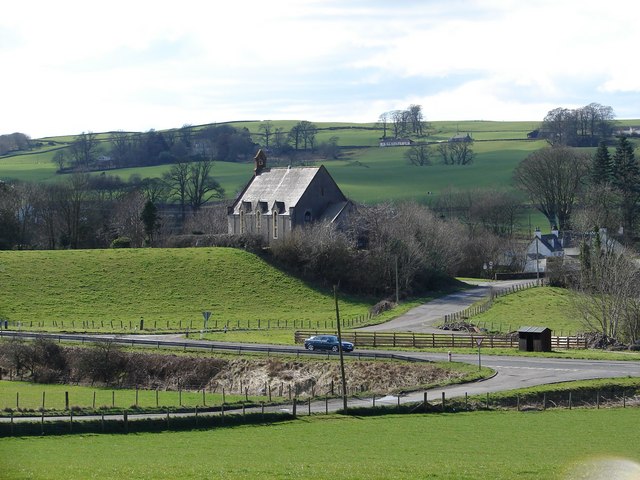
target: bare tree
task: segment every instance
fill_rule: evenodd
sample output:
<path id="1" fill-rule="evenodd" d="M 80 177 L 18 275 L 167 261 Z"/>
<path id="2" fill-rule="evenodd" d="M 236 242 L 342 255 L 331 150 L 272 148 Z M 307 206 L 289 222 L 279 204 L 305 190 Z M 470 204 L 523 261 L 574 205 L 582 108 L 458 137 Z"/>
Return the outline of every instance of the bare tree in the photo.
<path id="1" fill-rule="evenodd" d="M 80 169 L 88 169 L 93 164 L 97 157 L 99 145 L 96 134 L 92 132 L 83 132 L 76 137 L 71 145 L 69 150 L 75 166 Z"/>
<path id="2" fill-rule="evenodd" d="M 475 156 L 472 147 L 473 142 L 469 140 L 467 141 L 463 141 L 443 143 L 439 144 L 438 150 L 442 158 L 443 165 L 467 165 L 472 164 Z"/>
<path id="3" fill-rule="evenodd" d="M 391 112 L 390 112 L 392 124 L 393 132 L 395 138 L 399 138 L 407 132 L 407 126 L 409 119 L 409 113 L 405 110 L 396 110 Z"/>
<path id="4" fill-rule="evenodd" d="M 579 282 L 575 289 L 574 305 L 580 314 L 586 327 L 603 334 L 605 347 L 609 339 L 634 341 L 638 338 L 624 338 L 630 333 L 637 332 L 638 295 L 640 295 L 638 268 L 623 248 L 600 231 L 596 231 L 582 246 L 581 259 L 581 273 Z"/>
<path id="5" fill-rule="evenodd" d="M 477 190 L 470 192 L 471 198 L 469 214 L 469 224 L 478 223 L 485 230 L 501 237 L 508 237 L 512 235 L 517 222 L 517 217 L 520 205 L 514 194 L 510 192 L 493 189 L 487 190 Z"/>
<path id="6" fill-rule="evenodd" d="M 144 196 L 141 192 L 135 191 L 130 193 L 119 201 L 114 207 L 111 218 L 113 229 L 119 237 L 128 237 L 131 241 L 131 245 L 137 247 L 143 246 L 146 232 L 144 223 L 141 216 L 146 200 Z"/>
<path id="7" fill-rule="evenodd" d="M 139 186 L 147 199 L 155 204 L 165 202 L 169 194 L 169 187 L 163 179 L 157 178 L 145 178 L 140 181 Z"/>
<path id="8" fill-rule="evenodd" d="M 411 104 L 408 109 L 409 119 L 410 119 L 412 132 L 418 135 L 423 135 L 424 123 L 424 119 L 421 105 Z"/>
<path id="9" fill-rule="evenodd" d="M 213 161 L 207 160 L 197 162 L 193 162 L 189 169 L 186 186 L 186 197 L 189 204 L 194 211 L 198 210 L 206 203 L 214 198 L 222 198 L 224 191 L 220 185 L 211 175 L 213 165 Z"/>
<path id="10" fill-rule="evenodd" d="M 387 130 L 389 121 L 390 121 L 391 113 L 389 112 L 384 112 L 379 116 L 377 126 L 383 130 L 383 133 L 382 138 L 386 138 L 387 134 Z"/>
<path id="11" fill-rule="evenodd" d="M 576 199 L 587 176 L 589 160 L 587 156 L 567 147 L 560 146 L 543 148 L 531 154 L 520 163 L 514 172 L 514 180 L 518 187 L 527 193 L 533 203 L 545 216 L 551 225 L 555 225 L 562 230 L 567 229 L 570 224 L 571 216 Z"/>
<path id="12" fill-rule="evenodd" d="M 131 134 L 122 131 L 118 131 L 112 133 L 111 140 L 112 147 L 110 153 L 114 162 L 118 166 L 123 167 L 130 163 L 131 158 L 133 151 L 133 138 Z"/>
<path id="13" fill-rule="evenodd" d="M 263 122 L 259 125 L 259 129 L 263 134 L 263 135 L 265 142 L 265 148 L 269 150 L 269 142 L 272 135 L 274 131 L 274 123 L 268 120 Z"/>
<path id="14" fill-rule="evenodd" d="M 88 198 L 89 175 L 85 173 L 76 173 L 71 175 L 64 185 L 56 192 L 58 195 L 57 207 L 62 219 L 62 223 L 64 227 L 64 243 L 71 248 L 78 248 L 80 243 L 80 233 L 85 211 L 87 207 L 86 203 Z"/>
<path id="15" fill-rule="evenodd" d="M 190 167 L 188 162 L 179 162 L 171 166 L 169 171 L 164 174 L 163 178 L 168 186 L 169 190 L 169 195 L 178 200 L 180 205 L 182 221 L 184 221 L 186 213 L 187 197 L 188 185 L 190 173 Z"/>
<path id="16" fill-rule="evenodd" d="M 60 150 L 56 150 L 56 151 L 52 157 L 52 161 L 57 167 L 57 171 L 60 172 L 64 171 L 64 168 L 67 161 L 67 157 L 64 150 L 62 149 L 58 149 Z"/>
<path id="17" fill-rule="evenodd" d="M 619 191 L 609 183 L 595 185 L 589 185 L 581 192 L 579 203 L 581 208 L 574 213 L 572 223 L 575 230 L 582 232 L 592 231 L 595 228 L 605 228 L 610 232 L 616 232 L 622 223 L 622 216 L 620 208 L 621 200 L 621 196 Z"/>
<path id="18" fill-rule="evenodd" d="M 404 156 L 411 165 L 415 165 L 419 167 L 423 167 L 432 164 L 431 158 L 433 157 L 433 152 L 428 145 L 415 145 L 404 152 Z"/>

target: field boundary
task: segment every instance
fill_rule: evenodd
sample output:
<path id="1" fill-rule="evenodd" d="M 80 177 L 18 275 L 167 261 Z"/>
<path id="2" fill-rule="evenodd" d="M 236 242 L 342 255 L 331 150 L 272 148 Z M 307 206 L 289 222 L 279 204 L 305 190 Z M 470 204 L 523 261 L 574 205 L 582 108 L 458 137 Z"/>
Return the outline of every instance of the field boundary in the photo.
<path id="1" fill-rule="evenodd" d="M 372 332 L 351 331 L 342 333 L 342 339 L 353 343 L 359 347 L 433 348 L 477 348 L 479 340 L 483 348 L 518 348 L 520 339 L 515 335 L 452 334 L 397 332 Z M 588 349 L 588 342 L 585 337 L 575 336 L 551 336 L 551 348 L 564 349 Z M 336 331 L 304 330 L 295 331 L 294 337 L 296 343 L 303 343 L 305 338 L 315 335 L 323 335 L 336 334 Z"/>

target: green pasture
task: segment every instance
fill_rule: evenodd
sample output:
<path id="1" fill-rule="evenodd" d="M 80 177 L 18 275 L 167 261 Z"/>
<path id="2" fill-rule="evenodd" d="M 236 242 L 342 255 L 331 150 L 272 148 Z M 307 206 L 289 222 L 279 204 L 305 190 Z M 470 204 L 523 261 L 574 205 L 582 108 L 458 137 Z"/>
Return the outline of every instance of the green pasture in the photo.
<path id="1" fill-rule="evenodd" d="M 506 333 L 514 331 L 523 326 L 542 326 L 550 328 L 554 335 L 574 335 L 578 332 L 584 331 L 584 326 L 574 310 L 571 300 L 571 292 L 566 289 L 554 287 L 539 287 L 523 290 L 496 298 L 491 308 L 485 312 L 471 317 L 470 321 L 474 324 L 493 332 L 501 332 Z"/>
<path id="2" fill-rule="evenodd" d="M 51 480 L 144 478 L 153 479 L 193 479 L 216 478 L 231 480 L 260 478 L 269 479 L 426 479 L 533 479 L 638 478 L 640 458 L 635 426 L 640 420 L 640 408 L 621 409 L 584 409 L 529 412 L 498 411 L 446 414 L 391 415 L 375 417 L 320 416 L 302 417 L 295 421 L 264 426 L 245 426 L 185 432 L 145 433 L 130 435 L 82 435 L 11 438 L 0 439 L 2 478 L 9 480 L 26 478 Z M 607 477 L 586 476 L 599 468 L 607 472 Z"/>
<path id="3" fill-rule="evenodd" d="M 589 406 L 596 405 L 596 393 L 601 394 L 603 400 L 614 400 L 624 391 L 627 397 L 636 395 L 640 387 L 640 378 L 633 377 L 605 379 L 596 379 L 557 383 L 501 392 L 495 392 L 491 394 L 490 405 L 500 404 L 515 405 L 519 398 L 524 402 L 534 399 L 538 402 L 544 395 L 548 400 L 555 399 L 554 403 L 561 398 L 568 403 L 568 393 L 572 392 L 573 405 L 578 407 L 587 400 Z M 469 399 L 480 402 L 486 399 L 484 395 L 469 397 Z M 553 403 L 548 403 L 549 408 L 553 407 Z"/>
<path id="4" fill-rule="evenodd" d="M 473 148 L 477 155 L 473 165 L 464 167 L 436 165 L 429 167 L 410 166 L 404 158 L 406 147 L 377 147 L 382 130 L 371 129 L 375 124 L 316 123 L 319 129 L 317 139 L 320 143 L 333 136 L 339 137 L 339 145 L 343 147 L 360 147 L 343 150 L 343 158 L 339 160 L 316 160 L 325 165 L 345 193 L 352 199 L 362 202 L 376 202 L 388 200 L 413 200 L 428 201 L 429 197 L 449 187 L 462 189 L 479 188 L 510 188 L 512 170 L 528 153 L 544 146 L 544 142 L 526 140 L 526 133 L 532 130 L 537 122 L 433 122 L 430 136 L 425 137 L 424 141 L 438 141 L 448 139 L 458 131 L 470 132 L 476 141 Z M 47 145 L 29 154 L 0 157 L 0 178 L 34 181 L 58 181 L 66 177 L 55 173 L 56 166 L 51 162 L 53 147 Z M 216 162 L 213 174 L 225 189 L 227 198 L 232 199 L 250 178 L 253 172 L 252 162 L 242 163 Z M 169 166 L 156 166 L 113 170 L 105 172 L 128 180 L 133 174 L 143 177 L 158 177 L 168 170 Z M 230 122 L 237 127 L 247 127 L 258 139 L 260 122 Z M 47 142 L 56 142 L 56 147 L 73 140 L 73 136 L 42 139 Z M 274 121 L 274 126 L 289 130 L 298 121 Z M 109 133 L 98 134 L 100 140 L 107 141 Z"/>
<path id="5" fill-rule="evenodd" d="M 113 409 L 123 409 L 136 408 L 140 410 L 148 410 L 156 408 L 170 408 L 212 406 L 220 406 L 223 402 L 222 387 L 215 392 L 185 388 L 180 390 L 149 390 L 139 389 L 86 387 L 73 385 L 45 384 L 5 380 L 0 382 L 0 410 L 27 411 L 35 411 L 46 410 L 61 411 L 66 409 L 66 394 L 68 394 L 69 408 L 74 410 Z M 225 392 L 223 401 L 227 404 L 238 404 L 246 401 L 254 403 L 268 401 L 268 396 L 256 395 L 252 394 L 247 396 Z"/>
<path id="6" fill-rule="evenodd" d="M 158 328 L 168 321 L 175 326 L 179 321 L 183 330 L 193 322 L 194 328 L 203 328 L 202 310 L 212 311 L 212 320 L 228 322 L 232 327 L 236 322 L 257 321 L 322 322 L 335 319 L 333 292 L 328 289 L 320 289 L 292 277 L 272 267 L 259 257 L 241 250 L 225 248 L 190 248 L 186 249 L 133 249 L 54 251 L 0 251 L 0 284 L 2 288 L 0 299 L 0 317 L 28 326 L 40 323 L 42 330 L 66 330 L 73 320 L 76 332 L 84 322 L 92 328 L 122 321 L 127 330 L 130 321 L 135 328 L 142 317 L 147 329 L 157 322 Z M 366 315 L 374 300 L 350 297 L 340 297 L 341 313 L 345 318 Z"/>

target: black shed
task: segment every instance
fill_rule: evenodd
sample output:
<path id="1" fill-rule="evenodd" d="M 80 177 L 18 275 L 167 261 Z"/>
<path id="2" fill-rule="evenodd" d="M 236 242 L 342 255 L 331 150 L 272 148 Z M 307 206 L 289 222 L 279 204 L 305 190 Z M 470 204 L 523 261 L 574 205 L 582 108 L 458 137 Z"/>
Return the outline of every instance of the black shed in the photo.
<path id="1" fill-rule="evenodd" d="M 551 330 L 546 327 L 537 327 L 525 326 L 518 329 L 519 341 L 519 350 L 522 351 L 551 352 Z"/>

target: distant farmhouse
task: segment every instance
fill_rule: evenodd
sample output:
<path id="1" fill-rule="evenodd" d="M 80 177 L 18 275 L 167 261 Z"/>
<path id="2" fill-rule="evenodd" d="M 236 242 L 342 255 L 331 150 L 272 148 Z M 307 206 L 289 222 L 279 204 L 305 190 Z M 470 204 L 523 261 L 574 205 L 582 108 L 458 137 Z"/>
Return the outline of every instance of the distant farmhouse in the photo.
<path id="1" fill-rule="evenodd" d="M 249 233 L 260 235 L 269 242 L 287 238 L 293 229 L 315 222 L 330 222 L 342 226 L 347 222 L 348 216 L 354 208 L 352 203 L 346 198 L 324 166 L 316 167 L 304 167 L 268 168 L 266 154 L 260 149 L 255 157 L 254 175 L 232 205 L 228 209 L 228 231 L 230 235 Z"/>
<path id="2" fill-rule="evenodd" d="M 526 261 L 524 272 L 545 272 L 547 269 L 547 260 L 550 258 L 559 257 L 566 261 L 577 261 L 580 256 L 580 244 L 583 240 L 590 244 L 596 233 L 578 234 L 574 234 L 570 232 L 561 232 L 555 227 L 553 227 L 550 234 L 541 234 L 540 230 L 536 227 L 534 239 L 529 243 L 526 253 Z M 602 247 L 616 251 L 621 251 L 625 249 L 619 242 L 609 236 L 606 229 L 601 229 L 598 233 Z"/>
<path id="3" fill-rule="evenodd" d="M 640 126 L 629 126 L 617 129 L 614 133 L 617 136 L 627 136 L 631 137 L 640 136 Z"/>
<path id="4" fill-rule="evenodd" d="M 460 133 L 448 139 L 450 140 L 447 141 L 451 143 L 464 142 L 472 142 L 473 140 L 470 134 L 469 133 L 465 134 Z"/>
<path id="5" fill-rule="evenodd" d="M 380 141 L 379 146 L 382 147 L 405 146 L 410 146 L 414 143 L 412 139 L 406 138 L 381 138 Z"/>

